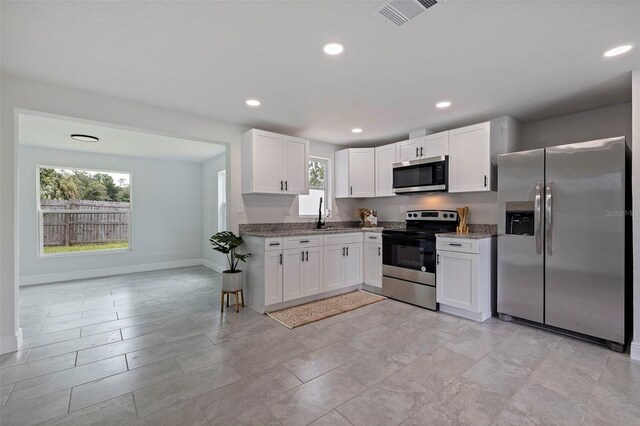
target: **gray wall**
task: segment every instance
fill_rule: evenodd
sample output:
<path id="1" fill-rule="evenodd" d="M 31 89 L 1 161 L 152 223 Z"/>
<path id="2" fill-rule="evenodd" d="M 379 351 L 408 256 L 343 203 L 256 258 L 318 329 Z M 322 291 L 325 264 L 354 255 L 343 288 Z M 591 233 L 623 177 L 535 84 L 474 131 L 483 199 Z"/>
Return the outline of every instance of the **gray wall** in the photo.
<path id="1" fill-rule="evenodd" d="M 627 103 L 576 113 L 544 120 L 526 123 L 522 126 L 522 150 L 528 150 L 604 138 L 619 136 L 627 136 L 627 145 L 631 146 L 632 122 L 632 103 Z"/>

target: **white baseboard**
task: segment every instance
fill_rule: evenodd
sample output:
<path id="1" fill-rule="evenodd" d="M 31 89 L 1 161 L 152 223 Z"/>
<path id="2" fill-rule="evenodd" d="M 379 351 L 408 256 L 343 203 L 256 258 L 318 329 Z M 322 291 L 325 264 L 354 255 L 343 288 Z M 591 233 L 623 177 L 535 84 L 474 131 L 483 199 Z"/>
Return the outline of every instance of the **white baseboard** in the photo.
<path id="1" fill-rule="evenodd" d="M 202 265 L 216 272 L 222 273 L 226 268 L 210 260 L 206 259 L 202 259 Z"/>
<path id="2" fill-rule="evenodd" d="M 172 261 L 148 264 L 132 265 L 70 272 L 25 276 L 20 276 L 20 286 L 40 284 L 72 280 L 84 279 L 108 276 L 133 273 L 193 266 L 198 266 L 203 265 L 203 259 L 188 259 L 186 260 Z"/>
<path id="3" fill-rule="evenodd" d="M 481 312 L 477 313 L 468 311 L 448 305 L 440 304 L 439 307 L 440 311 L 472 320 L 480 322 L 483 322 L 492 316 L 492 312 Z"/>
<path id="4" fill-rule="evenodd" d="M 0 354 L 4 354 L 14 352 L 18 350 L 23 344 L 23 339 L 22 328 L 19 328 L 17 332 L 12 336 L 4 337 L 0 338 Z"/>
<path id="5" fill-rule="evenodd" d="M 631 343 L 630 352 L 630 357 L 631 359 L 640 361 L 640 341 L 634 341 Z"/>

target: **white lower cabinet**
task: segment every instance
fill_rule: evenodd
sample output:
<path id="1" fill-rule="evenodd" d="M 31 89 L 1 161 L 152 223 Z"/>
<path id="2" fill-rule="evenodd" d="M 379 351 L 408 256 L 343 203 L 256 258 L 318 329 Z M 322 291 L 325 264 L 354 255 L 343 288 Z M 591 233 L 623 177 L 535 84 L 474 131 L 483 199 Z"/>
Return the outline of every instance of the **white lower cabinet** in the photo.
<path id="1" fill-rule="evenodd" d="M 436 267 L 436 298 L 440 306 L 440 310 L 479 321 L 483 321 L 492 316 L 493 261 L 495 242 L 495 237 L 480 239 L 450 238 L 442 238 L 438 237 L 436 245 L 437 250 Z"/>
<path id="2" fill-rule="evenodd" d="M 267 305 L 279 303 L 283 301 L 282 287 L 283 275 L 283 251 L 267 251 L 264 255 L 264 298 Z"/>
<path id="3" fill-rule="evenodd" d="M 243 237 L 247 251 L 253 253 L 245 268 L 245 289 L 249 306 L 260 312 L 264 312 L 268 308 L 296 300 L 363 283 L 363 232 L 334 234 L 279 238 L 266 238 L 247 236 Z"/>
<path id="4" fill-rule="evenodd" d="M 381 288 L 382 286 L 382 245 L 379 243 L 373 243 L 365 242 L 364 247 L 364 266 L 363 270 L 364 274 L 364 283 L 371 286 Z"/>

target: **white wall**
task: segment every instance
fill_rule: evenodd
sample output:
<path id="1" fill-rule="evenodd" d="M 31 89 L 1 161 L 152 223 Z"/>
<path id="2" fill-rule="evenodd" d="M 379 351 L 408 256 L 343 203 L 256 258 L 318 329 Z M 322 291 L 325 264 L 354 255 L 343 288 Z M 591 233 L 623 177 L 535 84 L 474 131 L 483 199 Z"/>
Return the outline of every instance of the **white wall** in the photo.
<path id="1" fill-rule="evenodd" d="M 219 216 L 218 211 L 218 172 L 226 169 L 226 154 L 222 154 L 203 163 L 203 184 L 202 189 L 203 211 L 203 228 L 204 238 L 202 244 L 202 256 L 207 266 L 215 270 L 220 271 L 225 269 L 225 256 L 212 250 L 211 245 L 207 239 L 218 231 Z"/>
<path id="2" fill-rule="evenodd" d="M 189 264 L 199 264 L 202 256 L 202 213 L 202 165 L 198 163 L 138 158 L 41 148 L 21 145 L 19 150 L 20 184 L 19 200 L 20 232 L 20 285 L 39 283 L 166 267 L 185 266 Z M 39 247 L 36 182 L 36 168 L 41 165 L 123 171 L 132 173 L 132 209 L 130 235 L 131 252 L 127 252 L 57 257 L 38 257 Z"/>
<path id="3" fill-rule="evenodd" d="M 522 142 L 523 150 L 534 149 L 618 136 L 627 136 L 627 145 L 631 146 L 632 124 L 631 109 L 631 102 L 608 107 L 561 116 L 560 117 L 523 124 Z"/>
<path id="4" fill-rule="evenodd" d="M 298 214 L 298 196 L 293 196 L 252 194 L 242 195 L 244 202 L 245 212 L 244 223 L 263 223 L 286 222 L 312 222 L 317 219 L 306 217 L 300 217 Z M 359 204 L 358 200 L 342 199 L 337 200 L 333 197 L 334 191 L 332 193 L 332 217 L 327 221 L 343 221 L 354 220 L 355 210 Z M 329 159 L 330 175 L 332 178 L 333 174 L 332 170 L 334 159 L 334 152 L 345 147 L 320 142 L 310 141 L 309 148 L 309 155 Z M 333 187 L 333 180 L 331 184 Z"/>

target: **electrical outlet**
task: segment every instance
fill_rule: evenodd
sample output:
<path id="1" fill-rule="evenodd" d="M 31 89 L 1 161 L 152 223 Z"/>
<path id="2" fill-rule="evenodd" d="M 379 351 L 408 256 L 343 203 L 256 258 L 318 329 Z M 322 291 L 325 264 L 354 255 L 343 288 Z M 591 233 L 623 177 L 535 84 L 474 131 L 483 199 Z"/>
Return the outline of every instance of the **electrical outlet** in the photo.
<path id="1" fill-rule="evenodd" d="M 405 208 L 404 206 L 400 206 L 400 213 L 403 214 L 405 213 Z"/>
<path id="2" fill-rule="evenodd" d="M 244 214 L 244 206 L 243 204 L 239 204 L 237 210 L 238 214 Z"/>

